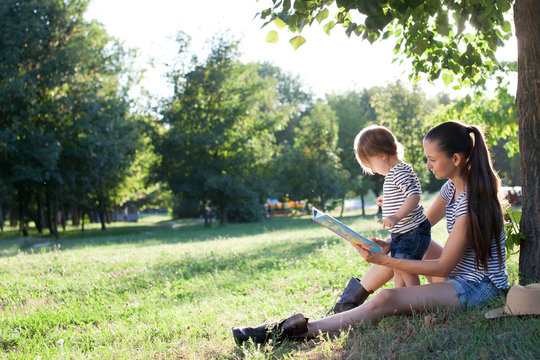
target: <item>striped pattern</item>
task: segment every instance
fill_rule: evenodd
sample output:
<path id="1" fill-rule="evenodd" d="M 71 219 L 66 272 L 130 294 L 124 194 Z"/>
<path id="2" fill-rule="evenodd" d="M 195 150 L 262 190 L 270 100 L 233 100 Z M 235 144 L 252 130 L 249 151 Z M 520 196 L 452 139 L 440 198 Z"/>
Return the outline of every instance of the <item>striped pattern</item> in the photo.
<path id="1" fill-rule="evenodd" d="M 487 273 L 483 268 L 477 268 L 475 261 L 475 253 L 470 247 L 466 250 L 461 259 L 449 276 L 478 283 L 487 275 L 498 289 L 504 289 L 508 287 L 508 278 L 505 269 L 505 233 L 503 228 L 499 241 L 501 245 L 501 249 L 503 268 L 499 269 L 499 260 L 496 248 L 496 242 L 492 240 L 491 249 L 491 253 L 488 262 L 488 269 Z M 467 208 L 468 202 L 466 189 L 454 200 L 456 190 L 455 186 L 449 179 L 443 186 L 440 191 L 441 198 L 447 203 L 446 210 L 447 229 L 449 234 L 452 230 L 457 218 L 467 215 Z"/>
<path id="2" fill-rule="evenodd" d="M 389 171 L 385 178 L 383 188 L 383 217 L 394 215 L 400 208 L 405 200 L 410 196 L 414 194 L 421 195 L 421 189 L 419 181 L 411 166 L 401 161 Z M 426 218 L 422 207 L 419 203 L 414 210 L 398 222 L 394 227 L 388 230 L 394 234 L 401 234 L 409 232 L 419 226 Z"/>

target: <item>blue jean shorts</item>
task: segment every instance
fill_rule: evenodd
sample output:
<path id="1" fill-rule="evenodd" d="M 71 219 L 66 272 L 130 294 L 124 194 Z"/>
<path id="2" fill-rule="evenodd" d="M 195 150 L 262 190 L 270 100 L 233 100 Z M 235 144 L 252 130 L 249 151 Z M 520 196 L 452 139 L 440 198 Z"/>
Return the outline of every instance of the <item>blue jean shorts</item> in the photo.
<path id="1" fill-rule="evenodd" d="M 404 234 L 391 234 L 391 254 L 392 258 L 417 260 L 421 260 L 426 252 L 431 240 L 431 226 L 429 220 L 426 219 L 416 228 Z"/>
<path id="2" fill-rule="evenodd" d="M 461 307 L 472 307 L 485 305 L 501 295 L 501 290 L 496 287 L 491 281 L 487 275 L 478 283 L 472 281 L 459 278 L 455 278 L 451 277 L 447 279 L 447 282 L 453 285 L 456 291 L 460 301 Z"/>

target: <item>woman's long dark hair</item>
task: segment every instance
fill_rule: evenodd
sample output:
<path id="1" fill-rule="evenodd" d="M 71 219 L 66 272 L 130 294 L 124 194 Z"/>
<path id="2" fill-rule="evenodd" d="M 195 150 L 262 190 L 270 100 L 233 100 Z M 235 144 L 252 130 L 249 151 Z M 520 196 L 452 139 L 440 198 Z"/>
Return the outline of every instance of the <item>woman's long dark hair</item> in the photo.
<path id="1" fill-rule="evenodd" d="M 457 153 L 461 154 L 466 161 L 466 165 L 464 169 L 467 183 L 468 211 L 468 225 L 466 237 L 469 245 L 475 252 L 475 259 L 477 266 L 481 266 L 487 271 L 490 254 L 491 242 L 495 239 L 500 268 L 503 266 L 500 240 L 501 232 L 503 228 L 503 220 L 502 207 L 498 196 L 498 192 L 501 182 L 499 177 L 493 168 L 490 154 L 485 141 L 483 132 L 478 126 L 471 126 L 455 121 L 450 121 L 438 125 L 428 132 L 424 140 L 433 141 L 437 146 L 438 150 L 450 157 Z"/>

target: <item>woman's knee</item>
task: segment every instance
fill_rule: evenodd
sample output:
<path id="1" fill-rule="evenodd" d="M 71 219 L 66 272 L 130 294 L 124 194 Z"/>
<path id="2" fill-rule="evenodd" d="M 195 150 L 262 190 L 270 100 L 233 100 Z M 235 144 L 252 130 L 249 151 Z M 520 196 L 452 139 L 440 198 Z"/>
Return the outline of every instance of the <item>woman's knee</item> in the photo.
<path id="1" fill-rule="evenodd" d="M 374 308 L 375 309 L 380 309 L 388 306 L 391 302 L 393 298 L 392 293 L 394 289 L 383 289 L 374 296 L 370 302 Z"/>

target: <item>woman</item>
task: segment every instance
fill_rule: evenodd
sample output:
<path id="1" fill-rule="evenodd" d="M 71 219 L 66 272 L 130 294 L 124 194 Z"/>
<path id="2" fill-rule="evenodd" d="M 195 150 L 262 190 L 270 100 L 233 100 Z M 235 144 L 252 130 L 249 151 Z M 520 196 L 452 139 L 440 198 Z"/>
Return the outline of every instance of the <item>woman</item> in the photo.
<path id="1" fill-rule="evenodd" d="M 442 251 L 432 246 L 428 257 L 436 254 L 436 258 L 417 260 L 394 259 L 388 256 L 389 242 L 373 239 L 383 247 L 383 252 L 370 253 L 359 246 L 354 246 L 363 258 L 377 266 L 370 269 L 373 288 L 377 288 L 377 282 L 386 281 L 394 269 L 410 273 L 426 275 L 431 279 L 432 284 L 382 290 L 369 301 L 353 309 L 310 322 L 299 313 L 281 322 L 257 327 L 233 328 L 233 335 L 238 345 L 250 339 L 257 343 L 263 343 L 273 337 L 278 340 L 284 338 L 300 339 L 313 337 L 320 333 L 334 332 L 348 329 L 357 323 L 366 321 L 375 322 L 386 316 L 432 310 L 439 308 L 455 309 L 468 306 L 480 306 L 500 295 L 501 290 L 507 288 L 507 276 L 504 265 L 505 257 L 502 209 L 498 197 L 500 180 L 494 170 L 482 131 L 477 127 L 453 121 L 440 124 L 428 132 L 423 141 L 428 167 L 438 179 L 448 179 L 434 203 L 426 213 L 433 226 L 446 215 L 449 236 Z"/>

